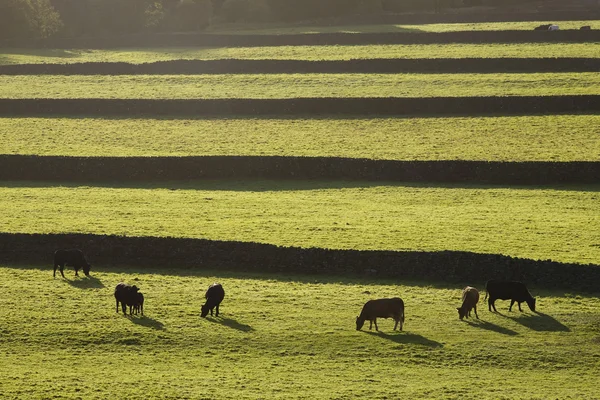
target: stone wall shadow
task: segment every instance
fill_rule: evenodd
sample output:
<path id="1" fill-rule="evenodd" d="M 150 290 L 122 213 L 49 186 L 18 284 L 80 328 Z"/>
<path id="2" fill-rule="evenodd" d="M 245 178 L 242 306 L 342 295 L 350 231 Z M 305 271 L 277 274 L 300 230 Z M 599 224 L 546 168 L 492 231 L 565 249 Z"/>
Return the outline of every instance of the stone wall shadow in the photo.
<path id="1" fill-rule="evenodd" d="M 480 320 L 473 321 L 468 320 L 464 321 L 471 326 L 477 328 L 491 331 L 507 335 L 512 336 L 518 335 L 519 334 L 515 331 L 486 321 Z"/>
<path id="2" fill-rule="evenodd" d="M 532 330 L 541 332 L 545 331 L 550 332 L 570 332 L 570 329 L 559 321 L 550 315 L 538 312 L 534 312 L 533 314 L 522 314 L 515 317 L 509 315 L 499 314 L 504 317 L 512 320 Z"/>
<path id="3" fill-rule="evenodd" d="M 227 318 L 217 317 L 213 318 L 209 316 L 205 319 L 212 323 L 220 324 L 228 327 L 234 329 L 244 332 L 249 332 L 254 330 L 250 325 L 244 324 L 236 320 L 231 318 Z"/>
<path id="4" fill-rule="evenodd" d="M 379 337 L 401 344 L 415 344 L 422 345 L 430 347 L 444 347 L 441 343 L 431 340 L 421 335 L 399 331 L 392 333 L 387 333 L 380 331 L 361 331 L 367 334 Z"/>

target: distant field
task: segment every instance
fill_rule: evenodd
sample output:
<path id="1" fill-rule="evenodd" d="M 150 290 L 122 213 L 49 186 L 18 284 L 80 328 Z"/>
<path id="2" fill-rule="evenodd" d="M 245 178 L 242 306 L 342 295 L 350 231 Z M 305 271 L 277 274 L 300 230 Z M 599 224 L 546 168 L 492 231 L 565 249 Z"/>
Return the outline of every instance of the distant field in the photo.
<path id="1" fill-rule="evenodd" d="M 241 34 L 300 34 L 333 33 L 337 32 L 350 33 L 406 32 L 441 32 L 474 31 L 532 30 L 536 27 L 543 24 L 557 24 L 561 30 L 570 29 L 578 29 L 583 26 L 589 25 L 593 29 L 600 29 L 600 21 L 595 20 L 589 21 L 534 21 L 512 22 L 493 22 L 459 23 L 415 24 L 381 24 L 377 25 L 317 26 L 274 26 L 270 28 L 258 27 L 257 28 L 238 26 L 224 26 L 211 30 L 216 33 Z"/>
<path id="2" fill-rule="evenodd" d="M 491 117 L 343 119 L 147 119 L 39 118 L 0 118 L 0 131 L 4 134 L 0 145 L 0 154 L 87 156 L 167 156 L 226 155 L 244 155 L 340 157 L 399 160 L 477 160 L 500 161 L 600 161 L 600 142 L 597 128 L 600 124 L 600 115 L 551 115 L 547 116 Z"/>
<path id="3" fill-rule="evenodd" d="M 459 250 L 570 262 L 600 264 L 600 186 L 552 188 L 509 188 L 478 186 L 389 185 L 357 182 L 211 182 L 161 183 L 159 188 L 140 186 L 135 188 L 117 187 L 113 184 L 97 187 L 19 183 L 6 182 L 0 189 L 0 207 L 3 211 L 0 227 L 1 232 L 44 233 L 72 232 L 136 236 L 172 236 L 269 243 L 277 245 L 347 249 L 436 250 Z"/>
<path id="4" fill-rule="evenodd" d="M 162 269 L 132 270 L 119 265 L 109 269 L 97 264 L 90 279 L 74 279 L 72 269 L 65 272 L 67 279 L 53 279 L 50 264 L 31 266 L 0 265 L 0 353 L 0 384 L 4 398 L 46 398 L 50 396 L 68 399 L 144 398 L 241 399 L 359 399 L 408 398 L 431 399 L 594 398 L 597 394 L 596 373 L 600 367 L 598 324 L 600 303 L 597 297 L 531 289 L 538 299 L 536 315 L 528 310 L 508 312 L 508 301 L 497 301 L 498 314 L 488 312 L 482 300 L 478 308 L 479 319 L 458 320 L 456 309 L 460 304 L 460 289 L 468 283 L 482 289 L 482 282 L 465 282 L 441 287 L 427 283 L 369 280 L 351 280 L 341 277 L 236 274 L 183 270 L 172 264 Z M 403 332 L 394 332 L 391 319 L 378 319 L 379 331 L 355 331 L 355 319 L 367 299 L 400 296 L 406 304 L 406 320 Z M 126 317 L 115 312 L 114 287 L 121 280 L 138 286 L 145 295 L 145 317 Z M 216 281 L 223 283 L 226 293 L 219 317 L 199 318 L 205 287 Z"/>
<path id="5" fill-rule="evenodd" d="M 0 98 L 130 98 L 163 99 L 273 98 L 336 97 L 430 97 L 507 96 L 523 96 L 600 94 L 600 73 L 556 73 L 516 74 L 342 74 L 202 75 L 146 75 L 124 76 L 0 76 Z"/>
<path id="6" fill-rule="evenodd" d="M 158 61 L 179 60 L 252 59 L 335 60 L 388 58 L 408 58 L 412 59 L 429 58 L 546 58 L 560 57 L 595 58 L 600 57 L 600 45 L 596 43 L 527 43 L 523 44 L 441 44 L 419 45 L 367 45 L 345 46 L 287 46 L 224 48 L 151 48 L 102 50 L 88 49 L 73 49 L 69 50 L 53 49 L 0 49 L 0 64 L 60 63 L 109 62 L 145 63 Z"/>

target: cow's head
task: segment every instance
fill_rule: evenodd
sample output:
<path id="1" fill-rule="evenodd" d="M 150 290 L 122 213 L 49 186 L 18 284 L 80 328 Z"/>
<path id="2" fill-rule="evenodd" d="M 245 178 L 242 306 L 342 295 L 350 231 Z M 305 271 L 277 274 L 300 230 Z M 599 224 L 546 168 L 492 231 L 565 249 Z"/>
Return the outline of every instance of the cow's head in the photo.
<path id="1" fill-rule="evenodd" d="M 207 315 L 209 311 L 209 308 L 207 304 L 205 304 L 201 306 L 201 317 L 205 318 Z"/>
<path id="2" fill-rule="evenodd" d="M 356 321 L 356 330 L 360 330 L 363 326 L 365 321 L 366 320 L 357 316 Z"/>
<path id="3" fill-rule="evenodd" d="M 531 298 L 527 300 L 526 301 L 531 311 L 535 312 L 536 300 L 536 299 L 532 297 L 533 298 Z"/>
<path id="4" fill-rule="evenodd" d="M 466 315 L 466 313 L 464 309 L 460 307 L 458 308 L 457 308 L 459 316 L 459 319 L 462 320 L 463 320 L 463 319 Z"/>
<path id="5" fill-rule="evenodd" d="M 90 276 L 90 273 L 91 265 L 90 265 L 86 263 L 86 264 L 83 265 L 82 269 L 85 275 L 88 277 Z"/>

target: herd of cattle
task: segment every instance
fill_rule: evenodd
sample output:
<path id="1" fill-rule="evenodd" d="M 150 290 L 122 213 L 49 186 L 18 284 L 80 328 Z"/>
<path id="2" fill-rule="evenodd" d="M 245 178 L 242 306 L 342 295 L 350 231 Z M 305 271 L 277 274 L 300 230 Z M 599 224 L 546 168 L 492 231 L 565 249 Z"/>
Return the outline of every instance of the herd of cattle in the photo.
<path id="1" fill-rule="evenodd" d="M 364 305 L 360 314 L 356 319 L 356 329 L 360 331 L 366 320 L 370 322 L 370 329 L 374 326 L 378 331 L 377 318 L 391 318 L 395 321 L 394 330 L 403 328 L 405 318 L 404 309 L 404 303 L 402 299 L 396 297 L 371 300 Z M 490 280 L 485 285 L 489 311 L 497 312 L 495 305 L 495 300 L 511 300 L 509 311 L 511 311 L 515 301 L 518 305 L 519 311 L 522 311 L 521 303 L 526 302 L 531 311 L 535 312 L 536 300 L 529 292 L 524 284 L 516 281 Z M 114 293 L 116 304 L 116 312 L 119 313 L 119 303 L 124 315 L 129 307 L 130 316 L 139 313 L 143 316 L 143 309 L 144 297 L 137 286 L 120 283 L 116 287 Z M 74 267 L 76 277 L 80 268 L 88 277 L 91 267 L 80 249 L 61 249 L 54 252 L 54 278 L 58 267 L 63 279 L 64 275 L 63 270 L 66 265 Z M 217 318 L 219 314 L 219 305 L 223 301 L 225 293 L 221 284 L 215 283 L 210 286 L 205 294 L 206 303 L 201 306 L 201 317 L 206 317 L 210 311 L 211 317 L 215 309 Z M 468 286 L 463 289 L 461 307 L 457 308 L 460 320 L 471 316 L 473 310 L 478 319 L 477 306 L 480 297 L 479 292 L 475 287 Z"/>

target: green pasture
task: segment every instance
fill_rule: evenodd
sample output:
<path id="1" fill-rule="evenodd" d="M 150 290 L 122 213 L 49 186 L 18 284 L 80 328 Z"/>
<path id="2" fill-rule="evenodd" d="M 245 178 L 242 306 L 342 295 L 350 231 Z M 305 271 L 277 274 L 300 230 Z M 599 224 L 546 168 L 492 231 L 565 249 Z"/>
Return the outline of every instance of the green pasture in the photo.
<path id="1" fill-rule="evenodd" d="M 451 286 L 409 282 L 350 279 L 339 277 L 230 274 L 224 272 L 183 270 L 172 264 L 160 270 L 133 270 L 121 265 L 111 267 L 95 266 L 91 278 L 74 278 L 72 269 L 66 272 L 66 279 L 52 278 L 51 264 L 30 266 L 0 266 L 0 387 L 4 398 L 104 399 L 109 398 L 179 399 L 184 398 L 221 399 L 225 398 L 372 399 L 408 398 L 455 399 L 498 399 L 597 398 L 597 372 L 600 367 L 600 299 L 575 293 L 552 292 L 529 288 L 538 299 L 537 313 L 508 311 L 508 301 L 497 301 L 498 313 L 489 313 L 481 298 L 478 311 L 480 319 L 459 320 L 455 308 L 460 305 L 461 287 L 469 283 L 482 289 L 483 282 L 468 282 Z M 406 305 L 406 320 L 403 332 L 393 331 L 393 320 L 379 319 L 380 332 L 355 329 L 355 319 L 367 299 L 400 296 Z M 125 316 L 115 312 L 114 286 L 122 281 L 137 285 L 145 295 L 145 316 Z M 223 283 L 226 293 L 219 317 L 198 317 L 206 287 L 216 281 Z"/>
<path id="2" fill-rule="evenodd" d="M 598 43 L 520 43 L 518 44 L 449 44 L 369 45 L 329 46 L 281 46 L 214 48 L 190 47 L 152 48 L 92 49 L 34 49 L 0 48 L 0 64 L 80 63 L 85 62 L 123 62 L 139 64 L 159 61 L 182 60 L 246 59 L 307 60 L 347 60 L 354 59 L 399 58 L 421 59 L 438 58 L 559 58 L 563 57 L 586 58 L 600 58 L 600 47 Z"/>
<path id="3" fill-rule="evenodd" d="M 539 73 L 529 74 L 517 73 L 512 74 L 264 74 L 188 75 L 59 76 L 45 75 L 23 76 L 0 76 L 0 98 L 38 98 L 181 99 L 269 98 L 297 98 L 330 97 L 352 98 L 369 97 L 447 97 L 500 96 L 600 95 L 600 73 Z"/>
<path id="4" fill-rule="evenodd" d="M 35 233 L 61 233 L 68 232 L 135 236 L 186 237 L 230 241 L 258 242 L 289 246 L 349 249 L 422 250 L 426 251 L 457 250 L 566 262 L 600 264 L 600 186 L 529 188 L 516 188 L 464 185 L 388 184 L 363 182 L 279 181 L 214 182 L 203 181 L 128 187 L 117 183 L 87 186 L 65 183 L 61 185 L 21 182 L 4 182 L 0 190 L 0 232 Z"/>
<path id="5" fill-rule="evenodd" d="M 600 20 L 586 20 L 584 21 L 530 21 L 508 22 L 489 22 L 455 23 L 415 24 L 388 24 L 366 25 L 337 25 L 315 26 L 307 25 L 285 26 L 274 24 L 270 28 L 267 24 L 253 25 L 235 24 L 218 26 L 210 30 L 215 33 L 240 34 L 257 34 L 274 35 L 297 34 L 342 33 L 387 33 L 406 32 L 411 33 L 428 32 L 439 33 L 465 31 L 501 31 L 512 30 L 529 31 L 542 24 L 557 24 L 561 30 L 579 30 L 580 27 L 588 25 L 593 29 L 600 29 Z"/>
<path id="6" fill-rule="evenodd" d="M 597 128 L 600 124 L 600 115 L 547 115 L 539 116 L 421 118 L 291 119 L 274 118 L 262 119 L 243 118 L 239 119 L 111 119 L 89 118 L 0 118 L 0 130 L 4 137 L 0 144 L 0 154 L 83 156 L 187 156 L 212 155 L 342 157 L 397 160 L 477 160 L 500 161 L 600 161 L 600 142 Z"/>

